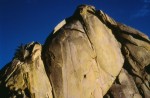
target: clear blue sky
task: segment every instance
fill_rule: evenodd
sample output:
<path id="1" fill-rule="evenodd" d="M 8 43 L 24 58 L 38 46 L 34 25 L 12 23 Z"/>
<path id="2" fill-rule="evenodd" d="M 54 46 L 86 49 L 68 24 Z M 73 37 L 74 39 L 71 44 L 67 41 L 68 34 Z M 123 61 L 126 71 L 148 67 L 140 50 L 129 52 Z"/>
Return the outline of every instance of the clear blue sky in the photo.
<path id="1" fill-rule="evenodd" d="M 15 52 L 15 50 L 21 43 L 23 44 L 28 43 L 33 41 L 37 41 L 43 44 L 46 38 L 57 24 L 63 19 L 72 15 L 78 5 L 83 4 L 87 4 L 92 5 L 96 7 L 96 9 L 101 9 L 116 20 L 118 21 L 126 24 L 140 30 L 150 36 L 150 0 L 0 0 L 0 69 L 6 64 L 10 61 L 11 61 Z"/>

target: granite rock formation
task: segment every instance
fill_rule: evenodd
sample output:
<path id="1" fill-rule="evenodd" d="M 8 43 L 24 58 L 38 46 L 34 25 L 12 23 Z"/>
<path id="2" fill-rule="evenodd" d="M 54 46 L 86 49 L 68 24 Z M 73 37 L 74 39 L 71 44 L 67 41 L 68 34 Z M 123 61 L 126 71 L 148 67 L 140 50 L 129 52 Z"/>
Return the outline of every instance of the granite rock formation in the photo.
<path id="1" fill-rule="evenodd" d="M 8 64 L 0 71 L 0 97 L 3 98 L 53 98 L 52 95 L 52 90 L 48 77 L 47 77 L 43 62 L 41 58 L 41 54 L 42 46 L 38 43 L 31 43 L 24 46 L 20 46 L 15 55 L 14 59 Z"/>
<path id="2" fill-rule="evenodd" d="M 125 25 L 114 20 L 106 14 L 100 10 L 96 10 L 93 6 L 83 5 L 79 5 L 72 16 L 64 20 L 59 24 L 56 27 L 48 37 L 45 42 L 43 46 L 36 42 L 31 43 L 24 46 L 20 46 L 16 52 L 14 57 L 12 61 L 5 66 L 0 72 L 0 95 L 3 98 L 104 98 L 150 98 L 150 41 L 148 37 L 143 33 L 131 27 Z"/>

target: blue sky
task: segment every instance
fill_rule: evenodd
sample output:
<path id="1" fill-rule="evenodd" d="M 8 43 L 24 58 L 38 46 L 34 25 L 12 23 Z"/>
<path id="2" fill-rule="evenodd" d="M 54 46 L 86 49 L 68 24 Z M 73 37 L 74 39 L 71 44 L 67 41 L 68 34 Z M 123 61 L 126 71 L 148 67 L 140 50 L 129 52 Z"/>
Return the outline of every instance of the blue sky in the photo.
<path id="1" fill-rule="evenodd" d="M 17 47 L 22 44 L 28 43 L 33 41 L 37 41 L 43 44 L 47 37 L 56 25 L 62 20 L 72 15 L 74 12 L 77 6 L 81 4 L 87 4 L 92 5 L 96 7 L 96 9 L 100 9 L 102 10 L 115 19 L 115 20 L 123 23 L 133 27 L 145 33 L 150 36 L 150 0 L 0 0 L 0 69 L 6 64 L 10 61 L 12 60 L 14 54 Z"/>

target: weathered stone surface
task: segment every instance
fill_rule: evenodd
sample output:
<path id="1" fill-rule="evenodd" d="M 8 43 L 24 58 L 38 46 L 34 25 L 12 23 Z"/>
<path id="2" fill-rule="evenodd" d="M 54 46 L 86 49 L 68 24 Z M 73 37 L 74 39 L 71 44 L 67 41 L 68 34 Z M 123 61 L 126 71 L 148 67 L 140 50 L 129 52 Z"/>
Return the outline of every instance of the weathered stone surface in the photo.
<path id="1" fill-rule="evenodd" d="M 122 69 L 115 82 L 112 86 L 109 91 L 105 96 L 104 98 L 108 98 L 106 97 L 111 95 L 111 98 L 142 98 L 142 97 L 139 92 L 133 79 L 131 75 L 129 75 L 127 71 L 124 69 Z"/>
<path id="2" fill-rule="evenodd" d="M 100 10 L 96 10 L 93 6 L 81 5 L 76 9 L 75 13 L 71 17 L 64 20 L 57 25 L 46 41 L 42 48 L 41 44 L 35 43 L 28 44 L 25 46 L 21 47 L 15 55 L 15 58 L 0 71 L 0 97 L 5 98 L 104 98 L 150 98 L 150 40 L 146 35 L 139 31 L 116 21 Z M 40 55 L 42 50 L 42 56 Z"/>
<path id="3" fill-rule="evenodd" d="M 122 90 L 125 96 L 125 98 L 133 98 L 133 97 L 136 93 L 136 97 L 138 93 L 140 95 L 137 88 L 133 79 L 127 72 L 125 69 L 122 69 L 118 77 L 119 83 L 119 85 L 120 83 L 123 89 Z"/>
<path id="4" fill-rule="evenodd" d="M 125 98 L 131 98 L 143 96 L 141 97 L 146 98 L 150 98 L 150 88 L 149 83 L 150 85 L 150 78 L 149 80 L 150 74 L 150 41 L 148 37 L 144 34 L 139 31 L 132 28 L 123 24 L 116 22 L 111 21 L 109 20 L 114 20 L 104 13 L 100 13 L 99 16 L 103 23 L 104 23 L 108 26 L 107 27 L 111 29 L 117 40 L 121 43 L 122 48 L 122 54 L 123 54 L 125 58 L 125 62 L 123 67 L 127 70 L 130 75 L 126 74 L 128 76 L 132 77 L 135 80 L 132 82 L 127 79 L 123 78 L 121 78 L 125 80 L 123 81 L 129 81 L 124 84 L 121 84 L 121 86 L 125 84 L 126 88 L 122 88 L 123 91 L 127 91 L 123 93 L 126 95 Z M 135 92 L 131 87 L 138 88 L 138 92 L 140 93 Z M 131 96 L 133 93 L 137 93 L 132 96 L 131 97 L 128 91 L 130 91 L 132 92 Z M 105 16 L 109 17 L 110 18 L 101 18 Z M 122 71 L 119 76 L 119 78 L 122 73 Z M 133 84 L 136 84 L 136 86 L 133 86 Z M 132 86 L 128 84 L 131 83 L 132 85 Z M 114 89 L 113 92 L 116 92 Z M 110 96 L 110 94 L 106 95 L 109 96 Z M 133 80 L 131 78 L 129 79 Z M 111 94 L 111 91 L 110 92 Z"/>
<path id="5" fill-rule="evenodd" d="M 11 62 L 5 67 L 1 70 L 0 77 L 0 97 L 3 98 L 52 98 L 52 94 L 51 90 L 52 90 L 50 83 L 45 71 L 43 62 L 41 59 L 41 52 L 42 48 L 40 44 L 36 43 L 30 43 L 25 46 L 21 46 L 16 53 L 16 54 L 12 62 Z"/>
<path id="6" fill-rule="evenodd" d="M 112 33 L 112 31 L 102 23 L 96 15 L 94 15 L 95 11 L 96 11 L 93 7 L 89 6 L 82 6 L 78 7 L 74 15 L 69 19 L 65 21 L 68 21 L 65 25 L 47 39 L 45 46 L 44 54 L 45 56 L 47 69 L 49 69 L 48 74 L 49 78 L 51 81 L 52 86 L 55 98 L 99 98 L 106 93 L 111 86 L 116 77 L 119 73 L 122 67 L 124 62 L 120 48 L 119 44 Z"/>

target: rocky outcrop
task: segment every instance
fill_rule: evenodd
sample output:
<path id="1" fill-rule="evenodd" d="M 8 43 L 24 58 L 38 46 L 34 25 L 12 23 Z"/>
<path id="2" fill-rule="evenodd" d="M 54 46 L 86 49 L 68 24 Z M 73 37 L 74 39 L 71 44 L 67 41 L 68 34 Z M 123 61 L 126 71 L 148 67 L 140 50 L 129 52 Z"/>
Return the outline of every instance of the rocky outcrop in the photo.
<path id="1" fill-rule="evenodd" d="M 106 24 L 106 26 L 112 30 L 114 35 L 115 35 L 116 39 L 120 42 L 122 46 L 121 51 L 122 49 L 122 54 L 124 55 L 125 61 L 124 66 L 123 64 L 124 71 L 121 71 L 121 72 L 117 78 L 118 82 L 111 88 L 109 93 L 116 93 L 118 94 L 114 88 L 116 88 L 116 84 L 120 86 L 121 87 L 120 93 L 124 94 L 125 96 L 125 98 L 149 98 L 150 96 L 150 41 L 148 37 L 139 31 L 123 24 L 117 22 L 113 22 L 115 21 L 107 15 L 102 12 L 100 12 L 99 16 L 102 22 Z M 121 97 L 114 97 L 113 95 L 113 98 L 123 98 L 123 97 L 119 95 Z M 123 76 L 122 75 L 122 73 L 127 74 Z M 124 81 L 124 83 L 121 83 L 121 81 Z M 123 78 L 120 78 L 120 74 L 122 77 Z M 134 88 L 134 90 L 130 89 L 133 88 Z M 121 92 L 122 89 L 123 92 Z M 129 72 L 126 72 L 127 71 Z"/>
<path id="2" fill-rule="evenodd" d="M 8 64 L 1 70 L 0 75 L 0 94 L 1 98 L 53 98 L 52 95 L 52 89 L 48 78 L 45 71 L 43 62 L 41 59 L 41 52 L 42 48 L 40 44 L 38 43 L 31 43 L 24 46 L 20 46 L 16 53 L 14 58 L 13 61 Z"/>
<path id="3" fill-rule="evenodd" d="M 100 10 L 96 10 L 93 6 L 81 5 L 75 11 L 74 15 L 62 21 L 53 31 L 47 39 L 43 47 L 37 43 L 33 43 L 23 46 L 17 51 L 13 60 L 0 71 L 0 92 L 3 92 L 0 96 L 5 96 L 2 98 L 69 98 L 133 98 L 149 98 L 150 96 L 150 54 L 150 42 L 148 37 L 144 34 L 137 30 L 123 24 L 117 22 Z M 40 55 L 42 50 L 42 56 Z"/>
<path id="4" fill-rule="evenodd" d="M 106 94 L 106 93 L 111 86 L 114 81 L 119 73 L 123 65 L 124 61 L 119 44 L 112 33 L 111 29 L 110 29 L 101 22 L 98 17 L 94 14 L 96 10 L 93 8 L 89 6 L 82 6 L 76 9 L 75 15 L 66 20 L 67 22 L 66 24 L 53 34 L 53 36 L 48 37 L 48 38 L 45 44 L 44 51 L 46 66 L 48 70 L 47 73 L 51 81 L 55 97 L 58 98 L 100 98 L 100 96 Z M 55 77 L 57 76 L 58 78 Z"/>

